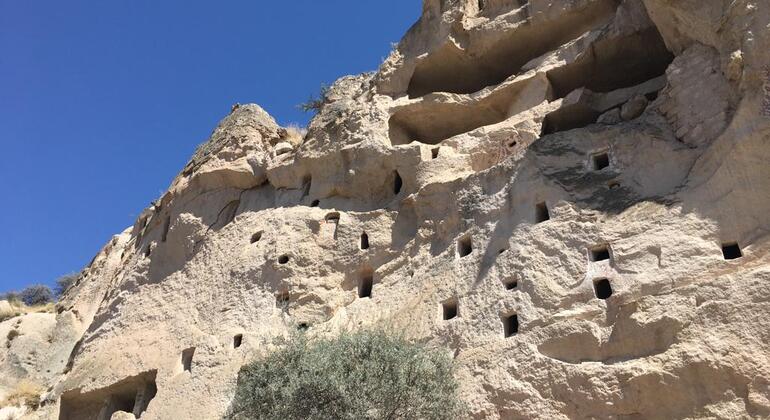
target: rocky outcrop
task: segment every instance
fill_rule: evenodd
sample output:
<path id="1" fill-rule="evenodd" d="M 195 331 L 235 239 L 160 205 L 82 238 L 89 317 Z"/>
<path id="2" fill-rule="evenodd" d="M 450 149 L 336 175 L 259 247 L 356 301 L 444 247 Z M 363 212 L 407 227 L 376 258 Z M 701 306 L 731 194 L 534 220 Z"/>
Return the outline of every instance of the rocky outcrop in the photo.
<path id="1" fill-rule="evenodd" d="M 425 0 L 423 15 L 376 73 L 341 78 L 331 89 L 301 142 L 256 105 L 235 106 L 159 200 L 99 253 L 42 329 L 66 336 L 25 373 L 2 364 L 7 379 L 36 375 L 50 387 L 43 404 L 30 418 L 218 418 L 228 409 L 239 367 L 273 348 L 273 340 L 299 328 L 320 335 L 376 326 L 451 352 L 470 418 L 770 418 L 770 165 L 770 79 L 770 6 L 760 1 L 678 0 Z M 24 354 L 20 342 L 0 351 L 0 362 Z M 0 323 L 0 334 L 19 320 Z"/>

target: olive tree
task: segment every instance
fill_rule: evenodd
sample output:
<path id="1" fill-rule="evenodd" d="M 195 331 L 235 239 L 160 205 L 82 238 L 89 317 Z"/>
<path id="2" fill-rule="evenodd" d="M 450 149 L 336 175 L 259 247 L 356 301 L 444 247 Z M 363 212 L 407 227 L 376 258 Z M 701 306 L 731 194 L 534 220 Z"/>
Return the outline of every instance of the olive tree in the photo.
<path id="1" fill-rule="evenodd" d="M 279 350 L 242 368 L 239 374 L 236 394 L 227 418 L 240 420 L 251 419 L 439 419 L 458 418 L 460 407 L 451 359 L 447 354 L 379 332 L 358 332 L 331 339 L 308 340 L 304 335 L 297 335 Z"/>

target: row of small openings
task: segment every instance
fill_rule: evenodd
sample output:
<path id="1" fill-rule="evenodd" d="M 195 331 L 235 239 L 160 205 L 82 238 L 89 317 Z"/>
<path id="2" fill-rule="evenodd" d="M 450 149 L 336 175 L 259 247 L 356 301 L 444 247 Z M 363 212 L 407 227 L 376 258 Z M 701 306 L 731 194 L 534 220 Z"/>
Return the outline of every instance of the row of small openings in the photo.
<path id="1" fill-rule="evenodd" d="M 368 235 L 364 232 L 361 237 L 360 247 L 363 250 L 369 249 L 369 244 Z M 278 257 L 277 262 L 281 265 L 287 264 L 290 260 L 290 255 L 284 254 Z M 252 243 L 255 243 L 259 241 L 262 233 L 256 233 L 252 238 Z M 150 250 L 148 246 L 147 256 L 149 256 Z"/>
<path id="2" fill-rule="evenodd" d="M 336 212 L 328 214 L 325 218 L 325 220 L 330 223 L 334 223 L 338 224 L 340 219 L 340 214 Z M 360 245 L 361 249 L 369 249 L 369 242 L 367 233 L 363 232 L 361 236 L 361 240 Z M 261 239 L 264 231 L 260 231 L 254 234 L 253 234 L 250 240 L 252 244 L 259 242 Z M 288 262 L 288 259 L 285 261 Z M 286 264 L 285 263 L 280 264 Z"/>
<path id="3" fill-rule="evenodd" d="M 605 278 L 598 278 L 593 280 L 593 285 L 595 294 L 598 299 L 605 300 L 611 297 L 613 293 L 612 285 L 609 279 Z M 730 260 L 740 258 L 743 256 L 741 249 L 737 243 L 727 243 L 722 246 L 723 255 L 725 260 Z M 610 255 L 609 248 L 606 246 L 601 246 L 591 250 L 591 261 L 595 262 L 599 261 L 610 260 Z"/>
<path id="4" fill-rule="evenodd" d="M 195 347 L 190 347 L 190 348 L 183 350 L 181 354 L 181 363 L 183 371 L 190 372 L 192 371 L 192 365 L 196 349 Z M 233 338 L 232 344 L 234 349 L 241 347 L 243 343 L 243 334 L 235 334 Z"/>
<path id="5" fill-rule="evenodd" d="M 263 235 L 263 231 L 258 231 L 252 235 L 250 239 L 250 243 L 253 244 L 257 243 L 262 240 Z M 279 256 L 278 261 L 279 264 L 283 265 L 288 263 L 290 259 L 289 255 L 284 254 L 284 255 Z"/>
<path id="6" fill-rule="evenodd" d="M 501 320 L 503 324 L 504 334 L 505 338 L 510 337 L 518 333 L 519 329 L 519 324 L 518 315 L 514 313 L 513 314 L 509 313 L 501 316 Z M 442 314 L 443 320 L 448 321 L 457 318 L 459 315 L 459 307 L 458 300 L 453 298 L 442 303 Z"/>
<path id="7" fill-rule="evenodd" d="M 600 278 L 593 281 L 595 294 L 598 299 L 605 300 L 612 296 L 613 291 L 609 279 L 605 278 Z M 459 301 L 455 298 L 444 301 L 442 304 L 442 316 L 445 321 L 451 320 L 459 316 Z M 517 315 L 513 314 L 502 317 L 506 329 L 505 336 L 508 337 L 518 332 L 518 319 Z M 515 289 L 519 283 L 515 281 L 505 282 L 506 289 L 510 290 Z"/>
<path id="8" fill-rule="evenodd" d="M 338 212 L 328 213 L 325 219 L 327 223 L 333 223 L 339 225 L 340 219 L 340 213 Z M 370 245 L 368 235 L 366 232 L 362 232 L 360 239 L 360 249 L 364 250 L 369 249 Z M 336 231 L 335 233 L 335 239 L 336 237 Z"/>
<path id="9" fill-rule="evenodd" d="M 600 299 L 605 300 L 612 296 L 613 290 L 609 279 L 605 278 L 600 278 L 593 281 L 595 296 Z M 598 262 L 611 260 L 611 255 L 609 245 L 600 245 L 589 250 L 589 258 L 591 262 Z M 727 243 L 722 246 L 723 253 L 725 260 L 730 260 L 740 258 L 743 256 L 741 249 L 737 243 Z M 469 255 L 472 251 L 472 243 L 469 236 L 461 238 L 458 242 L 458 254 L 462 257 Z M 456 300 L 449 300 L 444 305 L 444 320 L 451 319 L 457 316 L 457 306 L 458 304 Z M 512 290 L 518 288 L 518 283 L 515 279 L 503 282 L 507 290 Z M 451 313 L 451 317 L 446 316 Z"/>
<path id="10" fill-rule="evenodd" d="M 610 280 L 606 278 L 598 278 L 593 281 L 594 289 L 597 298 L 604 300 L 609 298 L 613 292 L 611 285 Z M 518 281 L 514 279 L 509 279 L 502 282 L 506 290 L 516 290 L 518 287 Z"/>
<path id="11" fill-rule="evenodd" d="M 610 249 L 608 245 L 601 245 L 590 249 L 589 256 L 591 262 L 598 262 L 612 259 L 611 258 Z M 722 244 L 722 252 L 725 260 L 731 260 L 741 258 L 743 253 L 738 243 L 734 242 L 731 242 Z"/>
<path id="12" fill-rule="evenodd" d="M 398 171 L 393 171 L 393 181 L 392 190 L 394 195 L 399 195 L 403 187 L 403 180 Z M 315 199 L 311 201 L 310 207 L 317 207 L 321 204 L 319 199 Z M 434 160 L 438 155 L 438 148 L 434 152 Z"/>
<path id="13" fill-rule="evenodd" d="M 457 253 L 461 258 L 470 255 L 473 251 L 472 239 L 470 235 L 466 235 L 459 239 L 457 243 Z M 541 202 L 535 205 L 535 223 L 541 223 L 550 220 L 550 212 L 546 202 Z M 502 253 L 505 250 L 501 250 Z"/>

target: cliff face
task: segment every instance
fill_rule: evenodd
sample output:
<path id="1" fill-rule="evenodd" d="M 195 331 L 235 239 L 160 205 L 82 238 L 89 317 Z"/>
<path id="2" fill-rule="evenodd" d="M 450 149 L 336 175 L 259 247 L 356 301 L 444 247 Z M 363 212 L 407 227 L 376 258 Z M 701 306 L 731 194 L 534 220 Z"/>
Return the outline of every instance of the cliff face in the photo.
<path id="1" fill-rule="evenodd" d="M 384 328 L 452 352 L 471 418 L 770 418 L 770 49 L 770 4 L 754 0 L 425 0 L 423 15 L 376 73 L 339 79 L 301 140 L 256 105 L 235 106 L 155 205 L 101 251 L 59 305 L 58 314 L 22 330 L 22 337 L 2 345 L 15 319 L 0 324 L 0 390 L 7 393 L 20 378 L 32 378 L 50 386 L 42 407 L 27 417 L 64 420 L 125 418 L 160 419 L 217 419 L 227 410 L 240 366 L 272 350 L 274 339 L 301 327 L 318 336 L 367 327 Z M 63 332 L 32 347 L 23 343 L 42 329 Z"/>

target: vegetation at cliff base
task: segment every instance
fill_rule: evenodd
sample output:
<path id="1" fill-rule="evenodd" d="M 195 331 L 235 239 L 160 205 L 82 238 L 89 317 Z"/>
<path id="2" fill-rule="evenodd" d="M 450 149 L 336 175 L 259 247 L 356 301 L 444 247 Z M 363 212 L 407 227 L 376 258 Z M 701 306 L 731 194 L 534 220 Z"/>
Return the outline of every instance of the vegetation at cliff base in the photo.
<path id="1" fill-rule="evenodd" d="M 453 375 L 452 361 L 447 354 L 379 332 L 357 332 L 330 339 L 309 340 L 303 335 L 295 336 L 286 346 L 266 357 L 243 367 L 239 373 L 237 391 L 227 418 L 236 420 L 251 419 L 444 419 L 457 418 L 460 412 L 460 404 L 457 394 L 458 385 Z"/>
<path id="2" fill-rule="evenodd" d="M 50 312 L 54 311 L 54 294 L 49 287 L 42 285 L 32 285 L 19 292 L 9 292 L 0 294 L 0 322 L 25 314 L 31 313 Z"/>

